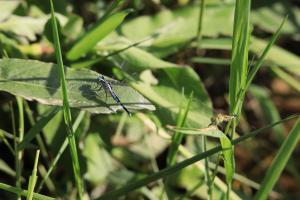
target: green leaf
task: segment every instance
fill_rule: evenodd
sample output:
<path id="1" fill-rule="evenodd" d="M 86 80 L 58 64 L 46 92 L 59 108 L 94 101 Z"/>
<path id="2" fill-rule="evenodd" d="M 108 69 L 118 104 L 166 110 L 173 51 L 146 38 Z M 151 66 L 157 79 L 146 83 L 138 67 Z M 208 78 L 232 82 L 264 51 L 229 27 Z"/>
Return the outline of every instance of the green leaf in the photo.
<path id="1" fill-rule="evenodd" d="M 232 45 L 232 53 L 230 70 L 229 89 L 229 101 L 230 113 L 231 115 L 235 114 L 239 117 L 241 108 L 236 109 L 240 91 L 245 89 L 246 85 L 248 69 L 248 53 L 249 49 L 250 29 L 250 0 L 244 1 L 238 1 L 236 5 L 235 15 L 233 36 Z"/>
<path id="2" fill-rule="evenodd" d="M 75 60 L 79 58 L 93 48 L 96 44 L 110 33 L 116 29 L 123 21 L 125 17 L 129 14 L 130 10 L 124 10 L 126 11 L 119 12 L 112 15 L 103 21 L 99 21 L 102 23 L 97 24 L 80 39 L 71 49 L 68 53 L 67 58 L 71 60 Z"/>
<path id="3" fill-rule="evenodd" d="M 58 67 L 54 64 L 41 62 L 33 60 L 11 59 L 0 59 L 0 90 L 6 91 L 15 95 L 21 96 L 29 100 L 36 100 L 41 103 L 49 105 L 62 105 L 60 83 L 58 72 Z M 67 87 L 69 91 L 69 102 L 71 107 L 86 110 L 93 113 L 111 113 L 122 108 L 115 102 L 109 94 L 105 95 L 105 90 L 99 90 L 99 86 L 97 82 L 98 73 L 90 70 L 77 70 L 66 68 Z M 144 109 L 155 110 L 154 106 L 147 100 L 137 92 L 130 87 L 119 83 L 107 77 L 107 81 L 111 81 L 113 89 L 120 99 L 123 104 L 129 109 Z"/>
<path id="4" fill-rule="evenodd" d="M 198 23 L 197 19 L 199 14 L 199 10 L 198 6 L 185 6 L 187 7 L 182 7 L 176 10 L 165 10 L 161 12 L 154 16 L 145 16 L 139 17 L 125 24 L 121 27 L 122 33 L 128 38 L 133 41 L 138 41 L 156 32 L 160 33 L 157 38 L 153 42 L 153 46 L 163 48 L 172 45 L 181 43 L 195 37 L 197 33 Z M 221 5 L 216 4 L 214 5 L 209 5 L 205 7 L 205 11 L 203 19 L 203 35 L 206 36 L 216 37 L 221 34 L 227 35 L 231 35 L 232 31 L 232 22 L 234 10 L 234 4 Z M 138 29 L 135 27 L 143 27 Z"/>

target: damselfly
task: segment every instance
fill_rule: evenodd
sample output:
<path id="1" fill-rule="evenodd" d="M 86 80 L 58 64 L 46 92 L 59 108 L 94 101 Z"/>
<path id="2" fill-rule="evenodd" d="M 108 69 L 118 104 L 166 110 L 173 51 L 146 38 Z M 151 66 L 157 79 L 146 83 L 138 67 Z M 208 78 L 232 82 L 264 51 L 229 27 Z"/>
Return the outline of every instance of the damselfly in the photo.
<path id="1" fill-rule="evenodd" d="M 113 90 L 111 84 L 107 81 L 103 75 L 100 75 L 97 79 L 100 85 L 100 88 L 103 88 L 105 91 L 106 92 L 108 91 L 112 97 L 115 101 L 117 103 L 126 111 L 129 116 L 131 116 L 131 114 L 128 109 L 124 106 L 117 95 Z"/>

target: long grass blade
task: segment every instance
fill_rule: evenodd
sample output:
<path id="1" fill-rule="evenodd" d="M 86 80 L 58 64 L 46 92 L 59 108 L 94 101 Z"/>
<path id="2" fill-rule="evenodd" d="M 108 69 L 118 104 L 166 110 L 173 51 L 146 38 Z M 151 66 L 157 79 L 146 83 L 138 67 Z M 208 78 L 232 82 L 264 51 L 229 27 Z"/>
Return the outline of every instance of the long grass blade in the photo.
<path id="1" fill-rule="evenodd" d="M 272 37 L 266 48 L 264 50 L 262 54 L 259 58 L 255 65 L 254 66 L 250 71 L 248 75 L 247 82 L 245 89 L 249 88 L 250 85 L 257 72 L 260 68 L 261 67 L 266 56 L 269 51 L 277 39 L 283 26 L 287 19 L 287 15 L 283 20 L 275 33 Z"/>
<path id="2" fill-rule="evenodd" d="M 61 83 L 63 102 L 64 119 L 66 127 L 67 135 L 67 136 L 69 143 L 71 153 L 72 163 L 75 179 L 80 199 L 83 199 L 84 192 L 84 188 L 82 178 L 81 180 L 80 166 L 79 164 L 77 150 L 75 136 L 73 132 L 72 125 L 71 113 L 69 104 L 66 80 L 65 75 L 63 62 L 62 57 L 58 31 L 56 19 L 54 13 L 54 8 L 52 0 L 50 0 L 51 8 L 51 18 L 53 34 L 54 44 L 56 57 L 59 69 L 59 71 Z"/>
<path id="3" fill-rule="evenodd" d="M 37 167 L 40 151 L 41 150 L 37 150 L 35 158 L 34 166 L 32 172 L 32 174 L 29 179 L 28 191 L 27 196 L 27 200 L 32 200 L 33 198 L 34 190 L 37 180 Z"/>

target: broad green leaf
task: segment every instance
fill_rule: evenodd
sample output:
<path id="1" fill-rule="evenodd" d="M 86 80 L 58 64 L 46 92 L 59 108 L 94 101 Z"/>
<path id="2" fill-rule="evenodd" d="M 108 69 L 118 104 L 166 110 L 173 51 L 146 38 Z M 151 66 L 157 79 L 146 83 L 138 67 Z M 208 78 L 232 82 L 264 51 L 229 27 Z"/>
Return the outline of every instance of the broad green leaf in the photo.
<path id="1" fill-rule="evenodd" d="M 199 10 L 197 6 L 190 6 L 181 8 L 174 11 L 166 10 L 163 11 L 154 16 L 142 16 L 123 24 L 121 27 L 121 34 L 127 38 L 133 43 L 141 41 L 148 37 L 152 36 L 153 37 L 150 41 L 144 42 L 139 46 L 146 48 L 155 55 L 161 57 L 165 57 L 173 52 L 175 52 L 185 43 L 196 36 L 198 22 L 194 19 L 198 18 Z M 232 31 L 232 24 L 234 5 L 230 4 L 222 5 L 215 4 L 206 7 L 205 14 L 208 15 L 204 17 L 203 26 L 204 27 L 203 32 L 204 36 L 216 37 L 221 34 L 226 35 L 231 35 Z M 110 35 L 105 39 L 109 39 L 110 43 L 99 43 L 97 50 L 105 50 L 106 46 L 122 45 L 123 42 L 119 40 L 120 38 L 115 35 Z M 223 26 L 223 24 L 228 24 L 228 26 Z M 232 46 L 229 43 L 229 49 Z M 222 48 L 228 48 L 228 46 L 226 46 Z M 144 27 L 142 28 L 135 28 L 137 27 Z"/>
<path id="2" fill-rule="evenodd" d="M 67 58 L 71 60 L 75 60 L 79 58 L 93 48 L 96 44 L 110 33 L 116 29 L 123 21 L 130 11 L 131 10 L 124 10 L 126 11 L 119 12 L 112 15 L 108 17 L 103 21 L 99 21 L 102 23 L 97 24 L 80 39 L 71 49 L 68 53 Z"/>
<path id="3" fill-rule="evenodd" d="M 145 16 L 139 17 L 125 24 L 121 27 L 122 33 L 128 38 L 133 41 L 137 41 L 156 32 L 160 29 L 162 34 L 159 35 L 154 42 L 154 46 L 159 47 L 164 47 L 180 43 L 196 36 L 197 30 L 198 21 L 194 19 L 198 19 L 199 11 L 198 6 L 189 6 L 181 8 L 174 11 L 166 10 L 163 11 L 154 16 Z M 220 34 L 231 35 L 232 31 L 232 22 L 234 10 L 234 4 L 217 4 L 213 5 L 205 6 L 205 12 L 203 24 L 203 36 L 212 36 L 216 37 Z M 138 29 L 135 27 L 144 27 Z M 161 30 L 165 29 L 165 31 Z"/>
<path id="4" fill-rule="evenodd" d="M 41 103 L 49 105 L 62 105 L 60 83 L 58 72 L 58 68 L 55 64 L 49 63 L 45 63 L 33 60 L 11 59 L 0 59 L 0 90 L 6 91 L 15 95 L 21 96 L 29 100 L 36 100 Z M 106 98 L 105 90 L 102 88 L 100 91 L 97 79 L 99 74 L 93 71 L 87 70 L 75 70 L 70 68 L 66 68 L 67 87 L 69 91 L 69 103 L 71 107 L 86 110 L 93 113 L 111 113 L 121 109 L 121 108 L 108 93 Z M 106 79 L 112 83 L 113 89 L 120 99 L 123 104 L 129 109 L 146 109 L 153 110 L 155 109 L 152 104 L 137 92 L 130 87 L 119 83 L 109 78 Z"/>

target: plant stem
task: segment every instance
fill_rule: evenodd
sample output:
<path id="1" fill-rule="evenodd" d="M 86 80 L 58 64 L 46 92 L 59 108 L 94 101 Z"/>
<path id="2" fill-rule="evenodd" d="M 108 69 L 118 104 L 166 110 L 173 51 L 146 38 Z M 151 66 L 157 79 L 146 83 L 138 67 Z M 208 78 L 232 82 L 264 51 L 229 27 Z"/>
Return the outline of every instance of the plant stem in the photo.
<path id="1" fill-rule="evenodd" d="M 24 112 L 22 99 L 21 97 L 17 97 L 17 102 L 19 114 L 19 135 L 17 139 L 15 136 L 15 155 L 16 153 L 15 159 L 16 177 L 16 187 L 19 189 L 21 189 L 21 181 L 22 167 L 22 163 L 23 151 L 18 150 L 17 148 L 17 144 L 21 142 L 23 140 L 24 134 Z M 21 200 L 21 197 L 19 193 L 17 196 L 17 200 Z"/>

